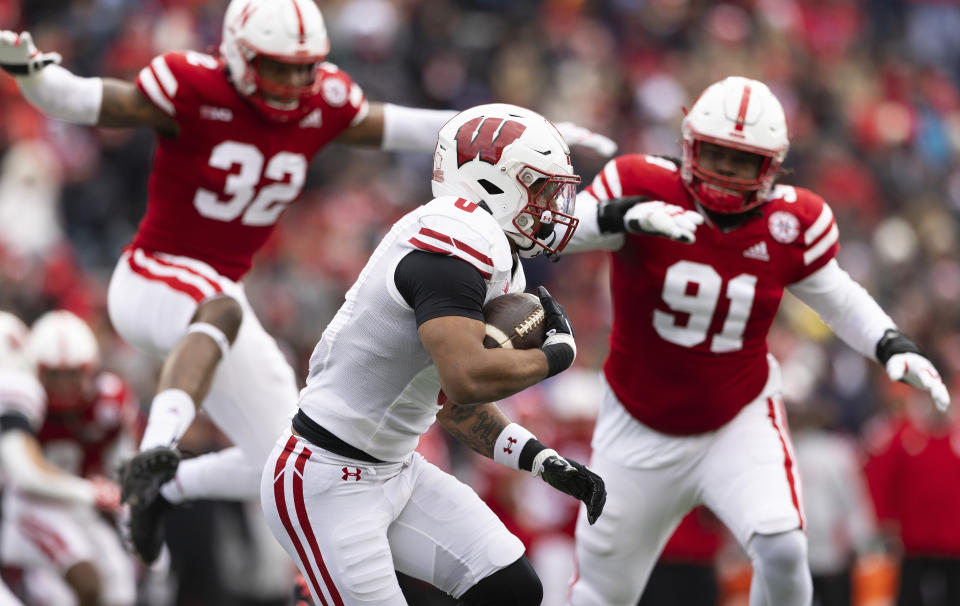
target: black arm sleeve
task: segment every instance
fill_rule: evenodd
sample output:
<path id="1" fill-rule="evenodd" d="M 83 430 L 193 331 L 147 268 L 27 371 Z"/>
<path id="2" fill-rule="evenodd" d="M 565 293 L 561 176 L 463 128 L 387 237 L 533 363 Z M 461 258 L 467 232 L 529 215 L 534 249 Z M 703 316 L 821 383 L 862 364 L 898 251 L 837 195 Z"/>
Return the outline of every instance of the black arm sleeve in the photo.
<path id="1" fill-rule="evenodd" d="M 636 203 L 651 201 L 651 198 L 643 196 L 629 196 L 631 197 L 620 198 L 603 201 L 598 204 L 597 211 L 597 220 L 600 233 L 620 233 L 626 231 L 624 223 L 624 216 L 629 209 Z"/>
<path id="2" fill-rule="evenodd" d="M 397 266 L 394 276 L 395 285 L 404 299 L 414 310 L 418 326 L 431 319 L 446 316 L 462 316 L 483 321 L 482 308 L 486 293 L 486 282 L 478 270 L 467 262 L 455 257 L 420 251 L 413 251 L 404 257 Z"/>
<path id="3" fill-rule="evenodd" d="M 0 434 L 12 430 L 21 430 L 33 434 L 33 430 L 27 417 L 20 411 L 10 410 L 0 415 Z"/>

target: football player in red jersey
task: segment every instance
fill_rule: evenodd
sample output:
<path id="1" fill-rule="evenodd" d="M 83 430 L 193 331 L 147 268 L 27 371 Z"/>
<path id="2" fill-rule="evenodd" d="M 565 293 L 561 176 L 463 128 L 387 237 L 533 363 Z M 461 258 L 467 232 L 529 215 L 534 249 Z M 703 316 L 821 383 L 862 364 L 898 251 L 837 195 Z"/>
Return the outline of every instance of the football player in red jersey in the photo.
<path id="1" fill-rule="evenodd" d="M 151 126 L 158 134 L 146 214 L 134 239 L 121 258 L 111 280 L 108 301 L 112 324 L 125 340 L 143 350 L 166 357 L 139 454 L 126 469 L 124 496 L 132 505 L 131 532 L 134 544 L 147 562 L 155 558 L 161 545 L 159 521 L 170 502 L 193 498 L 255 498 L 260 469 L 276 437 L 287 425 L 298 395 L 294 375 L 273 339 L 263 330 L 246 298 L 240 281 L 283 210 L 300 195 L 310 159 L 330 141 L 379 146 L 384 149 L 433 151 L 440 127 L 455 113 L 368 102 L 357 83 L 324 59 L 330 48 L 322 16 L 313 0 L 232 0 L 225 14 L 220 58 L 192 51 L 167 53 L 154 58 L 133 83 L 104 78 L 79 78 L 58 65 L 59 55 L 37 51 L 28 33 L 0 32 L 0 66 L 16 76 L 22 94 L 47 115 L 79 123 L 111 127 Z M 181 464 L 174 447 L 201 405 L 237 448 Z M 616 147 L 611 141 L 572 124 L 561 125 L 571 141 L 611 155 Z"/>
<path id="2" fill-rule="evenodd" d="M 32 573 L 25 576 L 26 592 L 38 601 L 55 589 L 47 585 L 62 583 L 80 604 L 132 605 L 135 601 L 134 563 L 114 528 L 101 513 L 116 514 L 120 507 L 120 486 L 107 478 L 122 456 L 133 451 L 133 434 L 140 412 L 121 378 L 98 370 L 98 347 L 91 329 L 78 317 L 66 311 L 52 311 L 39 318 L 30 332 L 25 351 L 30 370 L 37 369 L 39 384 L 30 372 L 18 379 L 8 373 L 0 373 L 0 461 L 10 489 L 4 491 L 4 512 L 0 556 L 4 564 L 47 573 L 41 582 Z"/>
<path id="3" fill-rule="evenodd" d="M 662 547 L 685 514 L 697 505 L 706 505 L 724 522 L 749 554 L 755 567 L 750 606 L 809 606 L 812 596 L 804 530 L 803 498 L 781 400 L 778 365 L 767 352 L 766 337 L 785 288 L 816 310 L 841 339 L 865 356 L 884 364 L 890 377 L 929 391 L 938 407 L 947 407 L 950 395 L 930 361 L 901 333 L 870 295 L 837 265 L 838 231 L 829 205 L 810 190 L 774 183 L 789 146 L 786 120 L 780 103 L 762 82 L 734 76 L 707 87 L 682 122 L 682 162 L 642 154 L 615 157 L 578 197 L 576 212 L 580 222 L 567 250 L 610 249 L 613 320 L 609 354 L 603 369 L 605 395 L 592 441 L 592 468 L 606 480 L 609 492 L 605 515 L 593 526 L 580 517 L 576 530 L 578 571 L 568 602 L 573 606 L 625 606 L 635 604 Z M 671 236 L 674 241 L 633 235 L 650 231 Z"/>

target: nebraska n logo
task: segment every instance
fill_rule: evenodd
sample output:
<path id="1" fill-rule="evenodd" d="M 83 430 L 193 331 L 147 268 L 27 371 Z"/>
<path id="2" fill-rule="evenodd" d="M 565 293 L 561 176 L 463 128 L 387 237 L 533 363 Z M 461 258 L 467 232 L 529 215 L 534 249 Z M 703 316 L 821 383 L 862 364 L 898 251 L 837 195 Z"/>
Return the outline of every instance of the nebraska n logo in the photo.
<path id="1" fill-rule="evenodd" d="M 486 118 L 481 116 L 468 121 L 460 127 L 455 138 L 457 142 L 457 158 L 458 168 L 479 155 L 481 161 L 494 165 L 500 160 L 503 149 L 520 137 L 527 127 L 519 122 L 511 120 L 505 121 L 499 118 Z"/>

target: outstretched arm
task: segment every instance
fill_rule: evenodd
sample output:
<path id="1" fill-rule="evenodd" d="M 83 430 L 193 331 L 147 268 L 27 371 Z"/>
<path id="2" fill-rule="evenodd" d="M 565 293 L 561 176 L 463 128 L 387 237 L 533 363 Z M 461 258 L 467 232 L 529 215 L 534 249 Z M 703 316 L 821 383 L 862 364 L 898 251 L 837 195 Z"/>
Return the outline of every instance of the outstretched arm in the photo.
<path id="1" fill-rule="evenodd" d="M 883 364 L 891 380 L 902 381 L 929 392 L 940 410 L 944 410 L 949 406 L 950 398 L 945 386 L 933 365 L 910 339 L 898 332 L 893 321 L 880 307 L 867 291 L 843 270 L 835 260 L 830 260 L 824 267 L 789 287 L 790 292 L 817 312 L 821 317 L 842 340 L 867 358 L 874 359 Z"/>
<path id="2" fill-rule="evenodd" d="M 114 79 L 102 78 L 103 98 L 96 125 L 106 127 L 135 127 L 146 126 L 151 127 L 168 136 L 176 136 L 179 131 L 179 125 L 170 117 L 150 102 L 133 83 Z"/>
<path id="3" fill-rule="evenodd" d="M 89 481 L 69 474 L 50 464 L 45 458 L 40 444 L 29 430 L 26 418 L 16 413 L 7 413 L 0 418 L 0 460 L 5 476 L 18 490 L 35 497 L 88 505 L 93 505 L 109 510 L 119 507 L 119 487 L 108 480 Z"/>
<path id="4" fill-rule="evenodd" d="M 338 141 L 350 144 L 377 147 L 390 151 L 418 151 L 433 152 L 437 143 L 437 136 L 443 125 L 458 113 L 454 110 L 437 110 L 406 107 L 388 103 L 370 103 L 368 111 L 364 118 L 341 134 Z M 568 145 L 588 148 L 605 157 L 613 156 L 617 148 L 616 143 L 604 136 L 569 122 L 555 124 Z"/>
<path id="5" fill-rule="evenodd" d="M 438 132 L 445 123 L 458 112 L 451 110 L 436 110 L 405 107 L 387 103 L 371 103 L 366 115 L 362 120 L 345 131 L 338 137 L 338 141 L 350 144 L 375 147 L 379 147 L 388 151 L 418 151 L 433 152 L 436 146 Z"/>
<path id="6" fill-rule="evenodd" d="M 592 525 L 602 512 L 606 497 L 604 482 L 600 477 L 575 460 L 562 457 L 558 453 L 539 442 L 528 430 L 517 424 L 511 423 L 494 403 L 478 405 L 461 405 L 449 400 L 437 415 L 438 422 L 459 441 L 480 454 L 514 469 L 526 470 L 541 478 L 553 487 L 584 502 L 587 508 L 588 520 Z"/>
<path id="7" fill-rule="evenodd" d="M 76 123 L 109 127 L 131 127 L 146 126 L 154 128 L 166 135 L 176 135 L 178 130 L 176 122 L 150 103 L 134 84 L 114 79 L 80 77 L 60 66 L 60 56 L 54 53 L 40 53 L 27 32 L 0 31 L 0 67 L 15 77 L 19 88 L 26 99 L 41 111 L 52 117 Z"/>

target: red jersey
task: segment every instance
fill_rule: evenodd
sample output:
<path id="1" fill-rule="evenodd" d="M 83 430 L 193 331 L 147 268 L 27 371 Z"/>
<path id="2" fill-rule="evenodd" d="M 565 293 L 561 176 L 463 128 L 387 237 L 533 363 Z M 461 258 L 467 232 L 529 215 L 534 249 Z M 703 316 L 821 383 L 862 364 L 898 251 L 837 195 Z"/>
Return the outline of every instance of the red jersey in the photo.
<path id="1" fill-rule="evenodd" d="M 300 102 L 305 104 L 304 117 L 284 123 L 269 119 L 237 92 L 228 78 L 224 61 L 197 52 L 172 52 L 156 57 L 135 79 L 142 93 L 156 106 L 176 120 L 180 128 L 178 137 L 158 136 L 153 170 L 149 181 L 147 210 L 131 245 L 152 251 L 187 256 L 203 261 L 230 279 L 238 280 L 250 269 L 253 254 L 263 245 L 285 207 L 301 194 L 309 162 L 317 151 L 365 115 L 366 103 L 362 90 L 345 73 L 326 63 L 319 69 L 320 92 Z"/>
<path id="2" fill-rule="evenodd" d="M 47 459 L 65 471 L 83 477 L 89 477 L 97 475 L 110 476 L 117 470 L 109 469 L 111 450 L 123 435 L 132 436 L 140 419 L 140 411 L 124 381 L 112 373 L 102 372 L 95 379 L 95 393 L 83 406 L 64 412 L 49 409 L 37 436 Z"/>
<path id="3" fill-rule="evenodd" d="M 731 420 L 744 406 L 759 396 L 768 378 L 766 336 L 780 304 L 784 287 L 808 276 L 834 258 L 838 249 L 838 232 L 829 206 L 811 191 L 778 185 L 756 216 L 727 234 L 706 224 L 697 229 L 695 244 L 685 244 L 664 238 L 626 234 L 624 247 L 611 253 L 611 277 L 613 312 L 610 352 L 603 368 L 607 381 L 627 410 L 643 424 L 667 434 L 688 435 L 714 430 Z M 683 185 L 678 167 L 670 160 L 644 155 L 624 155 L 610 161 L 584 193 L 603 199 L 627 196 L 642 196 L 695 210 L 694 201 Z"/>
<path id="4" fill-rule="evenodd" d="M 872 428 L 866 444 L 870 454 L 865 471 L 879 519 L 897 522 L 905 553 L 909 555 L 960 557 L 960 526 L 957 522 L 957 513 L 960 509 L 960 483 L 954 480 L 960 476 L 960 423 L 954 422 L 952 427 L 935 435 L 906 418 L 888 420 Z"/>

